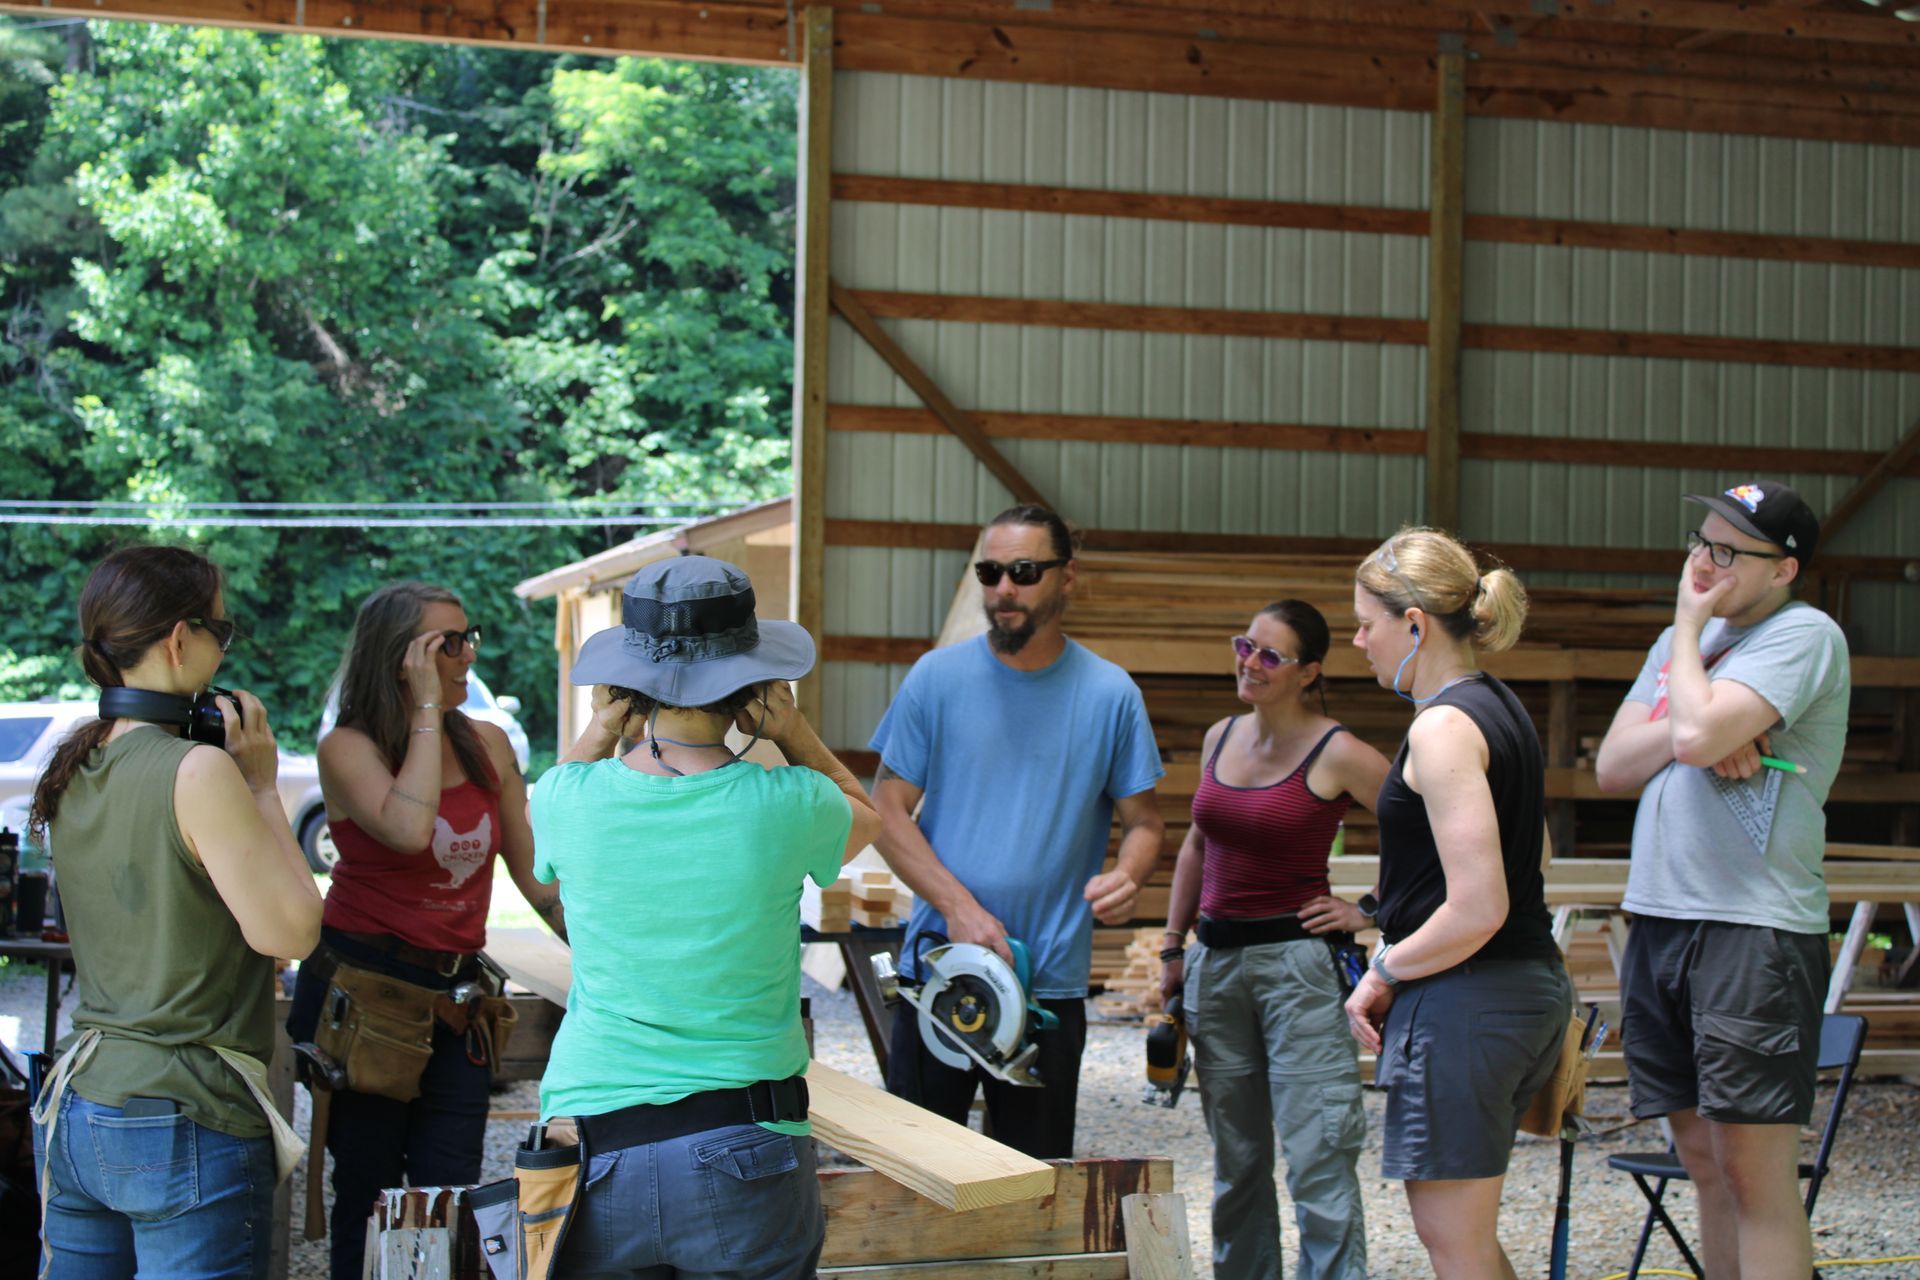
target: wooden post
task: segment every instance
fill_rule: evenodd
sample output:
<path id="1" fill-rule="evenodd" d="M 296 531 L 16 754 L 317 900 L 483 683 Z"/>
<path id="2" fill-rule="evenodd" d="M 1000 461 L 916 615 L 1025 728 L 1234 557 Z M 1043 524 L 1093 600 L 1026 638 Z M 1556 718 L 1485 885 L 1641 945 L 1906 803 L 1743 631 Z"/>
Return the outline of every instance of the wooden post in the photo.
<path id="1" fill-rule="evenodd" d="M 830 198 L 833 115 L 833 10 L 817 5 L 804 10 L 799 132 L 799 231 L 797 247 L 792 444 L 794 542 L 792 555 L 791 618 L 818 640 L 824 633 L 824 577 L 825 529 L 830 248 Z M 796 700 L 801 712 L 819 724 L 822 677 L 817 668 L 795 685 Z"/>
<path id="2" fill-rule="evenodd" d="M 1193 1280 L 1194 1273 L 1184 1194 L 1178 1193 L 1141 1193 L 1124 1196 L 1121 1202 L 1127 1250 L 1128 1276 L 1134 1280 Z"/>
<path id="3" fill-rule="evenodd" d="M 1429 259 L 1430 263 L 1426 433 L 1426 521 L 1436 528 L 1458 530 L 1460 494 L 1460 356 L 1464 177 L 1464 54 L 1443 52 L 1437 59 L 1437 92 L 1431 134 Z"/>
<path id="4" fill-rule="evenodd" d="M 1902 473 L 1920 453 L 1920 418 L 1909 427 L 1904 437 L 1882 456 L 1839 502 L 1822 523 L 1819 542 L 1823 546 L 1829 546 L 1889 479 Z"/>

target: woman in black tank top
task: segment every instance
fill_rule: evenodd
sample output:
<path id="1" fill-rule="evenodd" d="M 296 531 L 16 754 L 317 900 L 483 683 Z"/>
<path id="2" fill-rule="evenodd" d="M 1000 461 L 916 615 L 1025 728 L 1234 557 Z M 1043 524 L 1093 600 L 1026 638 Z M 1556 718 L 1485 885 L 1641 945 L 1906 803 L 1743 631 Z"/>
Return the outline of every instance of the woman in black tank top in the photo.
<path id="1" fill-rule="evenodd" d="M 1438 531 L 1411 528 L 1386 541 L 1355 573 L 1356 638 L 1380 683 L 1414 704 L 1414 719 L 1380 794 L 1379 951 L 1346 1007 L 1354 1036 L 1379 1056 L 1375 1079 L 1388 1092 L 1382 1175 L 1404 1179 L 1418 1232 L 1438 1277 L 1514 1277 L 1496 1233 L 1501 1191 L 1518 1119 L 1553 1069 L 1567 1023 L 1571 992 L 1544 907 L 1544 762 L 1537 733 L 1521 702 L 1499 680 L 1478 670 L 1477 651 L 1506 649 L 1517 639 L 1526 614 L 1526 595 L 1517 577 L 1503 567 L 1481 576 L 1465 547 Z"/>

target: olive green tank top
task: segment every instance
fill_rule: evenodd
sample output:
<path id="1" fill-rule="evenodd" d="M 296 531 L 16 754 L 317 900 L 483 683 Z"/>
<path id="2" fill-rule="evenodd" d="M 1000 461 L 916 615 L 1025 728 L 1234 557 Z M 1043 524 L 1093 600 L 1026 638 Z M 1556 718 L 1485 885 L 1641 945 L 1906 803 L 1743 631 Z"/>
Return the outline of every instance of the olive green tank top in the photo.
<path id="1" fill-rule="evenodd" d="M 84 1098 L 104 1106 L 121 1106 L 132 1096 L 173 1099 L 189 1119 L 220 1132 L 245 1139 L 268 1134 L 267 1120 L 237 1073 L 208 1046 L 220 1045 L 266 1062 L 273 1048 L 274 962 L 249 948 L 239 926 L 180 834 L 174 806 L 175 773 L 195 744 L 154 727 L 140 727 L 93 751 L 63 793 L 50 832 L 50 851 L 74 954 L 79 1002 L 62 1049 L 86 1029 L 99 1028 L 104 1038 L 72 1085 Z"/>

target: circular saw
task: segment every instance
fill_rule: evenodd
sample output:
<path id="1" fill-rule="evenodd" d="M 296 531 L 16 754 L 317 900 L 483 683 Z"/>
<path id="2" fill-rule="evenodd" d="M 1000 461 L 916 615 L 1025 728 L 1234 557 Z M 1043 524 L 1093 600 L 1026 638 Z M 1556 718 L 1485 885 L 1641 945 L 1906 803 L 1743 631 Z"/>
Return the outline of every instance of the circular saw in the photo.
<path id="1" fill-rule="evenodd" d="M 1035 1070 L 1039 1049 L 1032 1033 L 1059 1025 L 1054 1014 L 1039 1007 L 1026 993 L 1031 979 L 1031 959 L 1023 942 L 1007 939 L 1015 963 L 1010 965 L 992 949 L 974 944 L 943 942 L 918 956 L 922 979 L 916 984 L 898 974 L 889 954 L 874 955 L 872 962 L 882 993 L 890 1004 L 902 1000 L 916 1009 L 922 1041 L 937 1059 L 960 1070 L 975 1066 L 1014 1085 L 1037 1087 L 1045 1084 Z"/>

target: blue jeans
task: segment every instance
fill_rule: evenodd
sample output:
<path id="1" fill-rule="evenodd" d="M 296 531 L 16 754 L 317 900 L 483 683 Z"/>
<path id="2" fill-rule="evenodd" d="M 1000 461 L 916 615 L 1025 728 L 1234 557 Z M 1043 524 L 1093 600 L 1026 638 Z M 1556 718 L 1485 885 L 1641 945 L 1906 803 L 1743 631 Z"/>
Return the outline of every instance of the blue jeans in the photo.
<path id="1" fill-rule="evenodd" d="M 120 1108 L 94 1104 L 70 1090 L 63 1096 L 51 1154 L 46 1149 L 45 1126 L 34 1126 L 36 1169 L 49 1183 L 44 1246 L 52 1254 L 48 1280 L 127 1280 L 133 1276 L 189 1280 L 266 1276 L 271 1252 L 276 1168 L 271 1138 L 236 1138 L 197 1124 L 183 1115 L 124 1117 Z"/>
<path id="2" fill-rule="evenodd" d="M 695 1280 L 708 1276 L 735 1280 L 803 1280 L 814 1275 L 826 1231 L 811 1139 L 790 1137 L 749 1124 L 721 1128 L 589 1157 L 584 1193 L 567 1232 L 556 1272 L 573 1280 Z"/>

